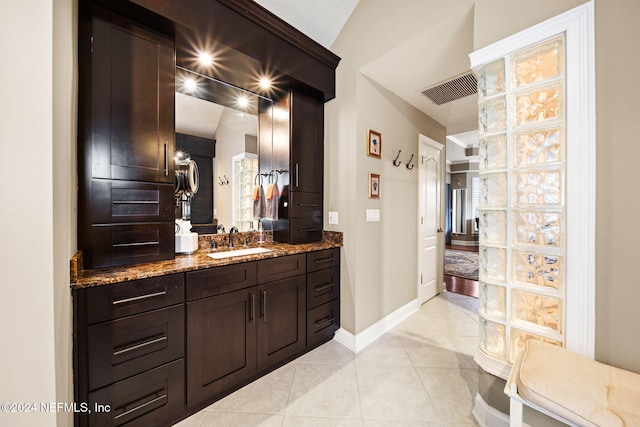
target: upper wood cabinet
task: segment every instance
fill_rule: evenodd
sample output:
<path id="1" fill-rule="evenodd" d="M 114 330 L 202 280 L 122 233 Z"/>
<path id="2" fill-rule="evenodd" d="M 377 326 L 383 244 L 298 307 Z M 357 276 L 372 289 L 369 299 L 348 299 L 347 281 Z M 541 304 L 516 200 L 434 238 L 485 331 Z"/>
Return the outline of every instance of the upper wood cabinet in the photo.
<path id="1" fill-rule="evenodd" d="M 98 178 L 172 183 L 174 179 L 173 167 L 174 137 L 174 90 L 175 82 L 174 43 L 171 39 L 99 9 L 94 9 L 91 70 L 92 110 L 91 153 L 91 177 Z"/>
<path id="2" fill-rule="evenodd" d="M 322 240 L 322 234 L 324 147 L 324 102 L 295 90 L 290 90 L 288 94 L 277 102 L 278 113 L 273 117 L 273 168 L 287 171 L 282 188 L 278 221 L 274 223 L 274 237 L 276 241 L 290 243 L 307 243 Z"/>

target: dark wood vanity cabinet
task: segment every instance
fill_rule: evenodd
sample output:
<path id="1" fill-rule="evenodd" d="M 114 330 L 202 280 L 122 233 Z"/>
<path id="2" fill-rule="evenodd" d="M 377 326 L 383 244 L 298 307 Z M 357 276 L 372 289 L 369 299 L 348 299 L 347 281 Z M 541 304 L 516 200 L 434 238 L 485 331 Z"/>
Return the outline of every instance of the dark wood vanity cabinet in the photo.
<path id="1" fill-rule="evenodd" d="M 306 271 L 305 258 L 302 254 L 187 273 L 187 299 L 195 298 L 187 302 L 187 405 L 193 406 L 219 395 L 257 374 L 304 350 L 306 331 Z M 265 282 L 276 276 L 278 280 Z"/>
<path id="2" fill-rule="evenodd" d="M 288 94 L 277 102 L 278 108 L 289 113 L 280 117 L 274 117 L 274 131 L 289 137 L 274 139 L 273 152 L 273 162 L 277 169 L 288 171 L 280 202 L 279 219 L 274 224 L 274 237 L 276 241 L 295 244 L 322 241 L 323 217 L 324 120 L 324 102 L 296 90 L 290 90 Z"/>
<path id="3" fill-rule="evenodd" d="M 79 246 L 84 252 L 85 265 L 90 268 L 97 268 L 169 259 L 174 256 L 174 226 L 173 193 L 174 171 L 173 153 L 175 149 L 174 120 L 175 51 L 172 39 L 125 18 L 98 7 L 93 7 L 90 24 L 81 25 L 80 71 L 79 182 Z"/>
<path id="4" fill-rule="evenodd" d="M 185 328 L 184 299 L 184 274 L 170 275 L 90 288 L 74 290 L 74 366 L 76 403 L 90 403 L 91 413 L 76 413 L 76 426 L 148 425 L 162 425 L 185 410 L 184 366 Z M 96 405 L 100 405 L 104 410 L 96 411 Z"/>

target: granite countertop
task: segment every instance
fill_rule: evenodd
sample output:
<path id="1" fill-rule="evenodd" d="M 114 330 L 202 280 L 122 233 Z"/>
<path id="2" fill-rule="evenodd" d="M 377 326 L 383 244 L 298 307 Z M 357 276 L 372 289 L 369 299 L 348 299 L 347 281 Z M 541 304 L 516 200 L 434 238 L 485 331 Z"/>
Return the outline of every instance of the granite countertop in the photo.
<path id="1" fill-rule="evenodd" d="M 272 251 L 255 254 L 218 259 L 207 256 L 213 250 L 200 248 L 191 255 L 176 255 L 175 259 L 155 262 L 137 264 L 128 266 L 97 269 L 83 270 L 81 266 L 81 255 L 76 255 L 71 261 L 71 289 L 78 289 L 165 275 L 252 261 L 334 248 L 342 246 L 342 238 L 338 239 L 326 239 L 320 242 L 293 245 L 280 243 L 267 243 L 259 246 Z M 219 252 L 230 250 L 226 247 L 222 247 L 214 251 Z M 241 245 L 232 248 L 232 250 L 247 249 Z M 248 247 L 258 247 L 252 244 Z"/>

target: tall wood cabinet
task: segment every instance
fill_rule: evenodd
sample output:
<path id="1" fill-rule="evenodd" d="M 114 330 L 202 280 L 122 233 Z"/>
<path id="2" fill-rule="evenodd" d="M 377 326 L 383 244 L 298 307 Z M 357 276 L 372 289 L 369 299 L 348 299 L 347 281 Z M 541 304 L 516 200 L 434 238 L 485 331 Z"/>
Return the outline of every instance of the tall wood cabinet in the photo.
<path id="1" fill-rule="evenodd" d="M 173 190 L 174 174 L 173 155 L 175 147 L 174 138 L 174 91 L 175 81 L 174 43 L 172 39 L 98 7 L 93 7 L 90 31 L 83 31 L 82 37 L 91 39 L 81 41 L 80 58 L 81 62 L 79 152 L 80 189 L 79 194 L 79 245 L 84 253 L 85 265 L 92 268 L 122 265 L 173 258 L 174 254 L 174 231 Z"/>
<path id="2" fill-rule="evenodd" d="M 276 241 L 295 244 L 313 242 L 322 240 L 323 217 L 323 179 L 324 157 L 324 103 L 320 100 L 295 90 L 290 90 L 288 94 L 277 102 L 276 107 L 279 112 L 285 112 L 289 114 L 274 114 L 273 160 L 274 168 L 286 171 L 279 207 L 279 218 L 274 224 L 274 237 Z"/>

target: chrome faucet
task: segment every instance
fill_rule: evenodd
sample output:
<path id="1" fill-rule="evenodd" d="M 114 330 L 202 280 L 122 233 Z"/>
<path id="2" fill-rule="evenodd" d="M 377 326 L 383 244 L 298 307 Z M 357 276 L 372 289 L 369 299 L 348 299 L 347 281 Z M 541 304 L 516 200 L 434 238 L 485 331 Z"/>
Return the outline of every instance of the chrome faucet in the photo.
<path id="1" fill-rule="evenodd" d="M 237 233 L 238 233 L 238 229 L 236 226 L 232 226 L 229 233 L 229 242 L 228 247 L 230 248 L 234 247 L 233 242 L 233 238 L 232 236 L 234 232 Z"/>

